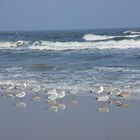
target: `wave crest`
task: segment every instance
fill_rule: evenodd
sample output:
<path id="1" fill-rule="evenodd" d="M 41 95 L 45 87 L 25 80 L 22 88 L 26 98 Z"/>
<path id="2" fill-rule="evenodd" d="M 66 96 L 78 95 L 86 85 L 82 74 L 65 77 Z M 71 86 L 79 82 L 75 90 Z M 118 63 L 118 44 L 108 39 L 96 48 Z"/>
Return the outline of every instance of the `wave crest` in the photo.
<path id="1" fill-rule="evenodd" d="M 87 41 L 98 41 L 111 40 L 118 38 L 123 38 L 121 39 L 128 38 L 133 38 L 140 37 L 140 32 L 137 32 L 137 34 L 134 34 L 134 32 L 131 34 L 127 34 L 127 30 L 126 33 L 126 35 L 120 36 L 116 36 L 102 35 L 86 34 L 81 38 Z"/>
<path id="2" fill-rule="evenodd" d="M 30 48 L 30 49 L 47 50 L 58 50 L 56 51 L 63 50 L 74 50 L 91 49 L 121 49 L 136 48 L 140 48 L 140 40 L 136 40 L 130 39 L 132 40 L 128 40 L 114 41 L 114 40 L 98 42 L 56 42 L 42 41 L 42 43 L 37 44 L 37 42 L 28 48 Z"/>
<path id="3" fill-rule="evenodd" d="M 85 34 L 83 37 L 84 40 L 89 41 L 93 41 L 100 40 L 98 41 L 103 40 L 112 39 L 116 37 L 104 35 L 99 35 L 89 34 Z"/>
<path id="4" fill-rule="evenodd" d="M 0 41 L 0 49 L 12 49 L 25 46 L 29 44 L 29 41 L 24 41 L 20 40 L 15 42 L 13 41 Z"/>
<path id="5" fill-rule="evenodd" d="M 138 31 L 133 30 L 130 30 L 123 32 L 124 34 L 135 35 L 140 35 L 140 32 Z"/>
<path id="6" fill-rule="evenodd" d="M 119 40 L 121 41 L 110 40 L 95 42 L 90 41 L 80 42 L 77 41 L 73 42 L 61 42 L 43 41 L 37 41 L 33 42 L 23 41 L 11 42 L 5 41 L 7 42 L 1 41 L 0 44 L 0 49 L 25 49 L 42 50 L 54 50 L 58 51 L 65 50 L 74 50 L 91 49 L 119 49 L 140 48 L 140 40 L 128 39 L 130 40 Z"/>

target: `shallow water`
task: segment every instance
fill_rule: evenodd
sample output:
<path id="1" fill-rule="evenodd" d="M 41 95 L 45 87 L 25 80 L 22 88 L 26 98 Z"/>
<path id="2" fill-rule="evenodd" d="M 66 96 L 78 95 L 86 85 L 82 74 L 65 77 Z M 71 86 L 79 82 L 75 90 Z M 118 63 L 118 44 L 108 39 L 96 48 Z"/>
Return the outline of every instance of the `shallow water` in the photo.
<path id="1" fill-rule="evenodd" d="M 4 140 L 13 139 L 17 140 L 19 139 L 23 140 L 30 139 L 36 140 L 41 139 L 51 139 L 55 140 L 60 139 L 64 140 L 66 139 L 70 140 L 73 139 L 82 140 L 89 139 L 87 140 L 94 139 L 98 140 L 103 139 L 113 140 L 111 139 L 118 140 L 122 140 L 126 139 L 128 140 L 137 139 L 140 137 L 139 130 L 140 129 L 139 116 L 140 112 L 139 107 L 140 106 L 139 102 L 129 101 L 129 108 L 124 108 L 117 106 L 109 104 L 101 104 L 94 99 L 89 96 L 82 96 L 75 98 L 69 96 L 62 100 L 57 103 L 65 105 L 65 109 L 59 108 L 57 112 L 52 112 L 49 105 L 46 100 L 46 98 L 41 98 L 41 102 L 36 102 L 31 99 L 32 96 L 30 97 L 27 96 L 22 102 L 26 103 L 26 108 L 20 108 L 15 105 L 19 101 L 16 99 L 12 100 L 5 98 L 0 98 L 0 112 L 1 116 L 0 123 L 1 124 L 0 129 L 0 138 Z M 97 112 L 99 108 L 104 108 L 105 113 L 101 112 Z"/>

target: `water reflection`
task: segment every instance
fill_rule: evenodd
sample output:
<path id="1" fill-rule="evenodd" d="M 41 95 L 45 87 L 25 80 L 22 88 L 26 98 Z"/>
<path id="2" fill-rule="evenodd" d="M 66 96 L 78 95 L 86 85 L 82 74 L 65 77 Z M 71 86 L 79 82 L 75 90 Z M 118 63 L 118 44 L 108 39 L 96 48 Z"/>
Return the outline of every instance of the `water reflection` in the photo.
<path id="1" fill-rule="evenodd" d="M 61 100 L 59 103 L 57 100 L 53 100 L 49 99 L 48 100 L 47 104 L 48 102 L 48 108 L 47 109 L 53 112 L 58 112 L 60 110 L 65 110 L 66 109 L 66 105 L 62 102 L 64 102 L 64 100 Z"/>
<path id="2" fill-rule="evenodd" d="M 109 102 L 109 103 L 122 108 L 128 109 L 130 107 L 129 103 L 125 102 L 127 101 L 122 101 L 115 99 Z"/>
<path id="3" fill-rule="evenodd" d="M 74 106 L 77 106 L 78 104 L 78 102 L 75 95 L 73 95 L 71 101 L 70 99 L 70 103 Z"/>
<path id="4" fill-rule="evenodd" d="M 6 84 L 0 85 L 1 90 L 0 88 L 1 97 L 13 100 L 13 101 L 17 100 L 15 106 L 19 108 L 25 109 L 26 107 L 26 103 L 33 101 L 35 103 L 39 102 L 44 103 L 45 101 L 45 107 L 47 103 L 47 111 L 48 110 L 53 112 L 57 112 L 61 110 L 63 111 L 67 109 L 66 105 L 67 106 L 71 106 L 75 107 L 78 106 L 78 102 L 77 98 L 83 94 L 84 96 L 88 96 L 93 99 L 93 103 L 94 102 L 96 101 L 99 106 L 99 107 L 94 109 L 98 111 L 96 112 L 109 113 L 110 111 L 110 106 L 115 106 L 121 109 L 122 108 L 126 109 L 130 108 L 129 102 L 126 100 L 132 95 L 127 91 L 125 91 L 118 89 L 118 92 L 116 89 L 109 91 L 107 91 L 105 87 L 103 85 L 101 86 L 92 87 L 92 93 L 90 90 L 80 91 L 76 87 L 75 85 L 73 89 L 63 89 L 59 88 L 53 89 L 55 88 L 49 88 L 44 84 L 42 85 L 38 84 L 37 86 L 33 85 L 32 87 L 28 85 L 25 81 L 22 81 L 22 82 L 18 84 L 18 83 L 7 82 Z M 47 102 L 46 101 L 47 98 Z"/>
<path id="5" fill-rule="evenodd" d="M 16 102 L 16 107 L 21 108 L 22 108 L 22 109 L 26 107 L 26 103 L 21 101 L 17 103 Z"/>
<path id="6" fill-rule="evenodd" d="M 41 97 L 37 96 L 35 96 L 31 99 L 36 102 L 40 102 L 41 101 Z"/>
<path id="7" fill-rule="evenodd" d="M 98 109 L 97 107 L 97 112 L 106 112 L 106 113 L 110 111 L 107 105 L 108 104 L 103 104 L 105 103 L 101 104 L 101 105 Z"/>

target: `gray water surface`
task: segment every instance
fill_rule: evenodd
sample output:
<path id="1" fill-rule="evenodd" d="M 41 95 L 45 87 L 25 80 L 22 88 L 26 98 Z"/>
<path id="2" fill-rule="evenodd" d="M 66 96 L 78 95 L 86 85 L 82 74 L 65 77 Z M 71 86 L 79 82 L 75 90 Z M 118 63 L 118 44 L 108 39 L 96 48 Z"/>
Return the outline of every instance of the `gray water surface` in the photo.
<path id="1" fill-rule="evenodd" d="M 101 105 L 100 103 L 96 102 L 94 98 L 83 96 L 75 98 L 77 104 L 73 101 L 71 96 L 70 96 L 59 102 L 67 107 L 63 111 L 63 109 L 58 110 L 58 112 L 52 112 L 49 108 L 47 101 L 44 99 L 40 102 L 36 102 L 31 99 L 26 97 L 22 102 L 26 103 L 26 108 L 19 108 L 14 105 L 20 101 L 16 100 L 12 100 L 4 98 L 0 98 L 0 115 L 1 113 L 0 122 L 0 139 L 5 140 L 11 139 L 18 140 L 25 140 L 29 139 L 32 140 L 36 140 L 40 139 L 43 140 L 47 139 L 58 140 L 72 140 L 70 139 L 79 140 L 94 140 L 92 139 L 101 140 L 101 139 L 108 140 L 125 140 L 123 139 L 132 140 L 136 140 L 140 138 L 140 134 L 139 132 L 140 128 L 139 117 L 140 117 L 139 102 L 129 101 L 129 108 L 123 108 L 111 105 Z M 108 108 L 107 112 L 97 112 L 98 108 L 103 107 Z"/>

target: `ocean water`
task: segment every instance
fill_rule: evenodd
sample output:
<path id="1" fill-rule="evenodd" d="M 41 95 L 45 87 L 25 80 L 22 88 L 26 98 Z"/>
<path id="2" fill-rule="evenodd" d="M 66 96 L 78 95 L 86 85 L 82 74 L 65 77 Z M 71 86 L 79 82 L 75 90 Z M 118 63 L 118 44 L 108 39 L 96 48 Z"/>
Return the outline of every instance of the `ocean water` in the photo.
<path id="1" fill-rule="evenodd" d="M 92 30 L 62 31 L 38 31 L 4 32 L 0 32 L 0 115 L 0 139 L 5 140 L 11 139 L 18 140 L 36 140 L 40 139 L 61 140 L 86 140 L 84 139 L 90 140 L 94 139 L 99 140 L 119 140 L 136 140 L 140 138 L 140 125 L 139 120 L 140 110 L 139 111 L 140 102 L 140 29 L 104 29 L 100 30 Z M 54 88 L 58 93 L 65 92 L 66 96 L 64 98 L 52 100 L 48 99 L 48 92 L 52 91 Z M 120 97 L 115 93 L 121 90 L 125 94 L 130 96 L 124 97 Z M 108 97 L 108 100 L 99 102 L 95 100 L 100 97 Z M 105 89 L 99 94 L 98 94 L 101 87 Z M 107 94 L 112 92 L 114 94 Z"/>
<path id="2" fill-rule="evenodd" d="M 139 91 L 140 85 L 140 34 L 139 29 L 132 30 L 126 29 L 112 29 L 107 30 L 67 31 L 44 31 L 4 32 L 0 32 L 0 83 L 1 87 L 8 82 L 15 83 L 20 83 L 25 80 L 29 87 L 37 85 L 41 85 L 45 84 L 48 88 L 52 88 L 70 90 L 74 88 L 78 90 L 87 91 L 95 86 L 104 85 L 108 89 L 116 88 L 120 88 L 124 90 L 129 90 L 135 92 Z"/>

